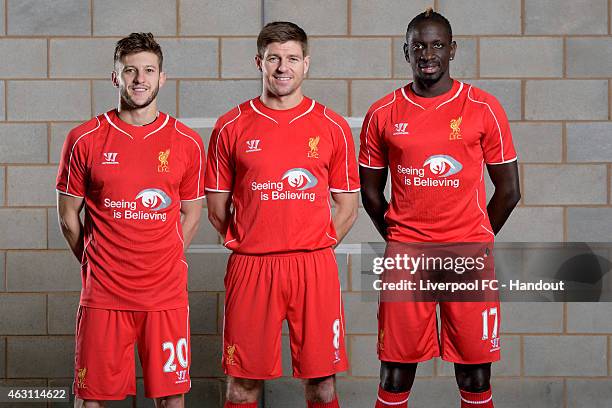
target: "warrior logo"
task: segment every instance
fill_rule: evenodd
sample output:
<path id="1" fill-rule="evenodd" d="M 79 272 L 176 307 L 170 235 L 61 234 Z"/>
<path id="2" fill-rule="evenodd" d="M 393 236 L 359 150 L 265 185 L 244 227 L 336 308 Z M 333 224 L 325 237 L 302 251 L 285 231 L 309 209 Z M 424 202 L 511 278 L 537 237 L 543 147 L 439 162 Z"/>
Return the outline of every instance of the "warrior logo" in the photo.
<path id="1" fill-rule="evenodd" d="M 380 330 L 379 332 L 378 339 L 378 348 L 380 351 L 384 351 L 384 334 L 385 334 L 384 330 Z"/>
<path id="2" fill-rule="evenodd" d="M 454 174 L 458 173 L 462 169 L 462 165 L 456 160 L 452 157 L 447 155 L 435 155 L 431 156 L 424 162 L 423 167 L 429 166 L 429 169 L 431 172 L 439 177 L 447 177 Z"/>
<path id="3" fill-rule="evenodd" d="M 460 131 L 460 126 L 462 121 L 462 117 L 461 116 L 456 119 L 451 120 L 450 122 L 450 126 L 452 131 L 449 137 L 449 140 L 455 140 L 462 139 Z"/>
<path id="4" fill-rule="evenodd" d="M 257 146 L 259 146 L 260 140 L 258 139 L 254 139 L 246 141 L 247 147 L 246 153 L 251 152 L 261 151 L 261 149 Z"/>
<path id="5" fill-rule="evenodd" d="M 398 123 L 394 124 L 394 126 L 395 130 L 393 134 L 394 135 L 406 135 L 410 133 L 406 131 L 408 124 L 409 123 Z"/>
<path id="6" fill-rule="evenodd" d="M 135 199 L 137 200 L 140 199 L 143 206 L 150 209 L 152 211 L 158 211 L 169 207 L 172 201 L 168 195 L 163 191 L 159 189 L 154 189 L 146 189 L 139 192 Z"/>
<path id="7" fill-rule="evenodd" d="M 299 190 L 306 190 L 311 188 L 317 185 L 318 181 L 314 175 L 306 169 L 300 168 L 289 169 L 282 177 L 282 180 L 287 179 L 287 183 L 292 187 L 296 188 Z"/>
<path id="8" fill-rule="evenodd" d="M 168 158 L 170 153 L 170 149 L 168 149 L 164 152 L 159 152 L 158 158 L 160 163 L 158 166 L 158 172 L 169 172 L 168 162 Z"/>
<path id="9" fill-rule="evenodd" d="M 103 153 L 104 159 L 105 161 L 101 163 L 103 164 L 120 164 L 116 161 L 118 153 L 114 152 L 105 152 L 106 153 Z"/>
<path id="10" fill-rule="evenodd" d="M 312 158 L 319 158 L 318 148 L 318 144 L 321 137 L 317 136 L 316 137 L 310 138 L 308 143 L 309 145 L 310 150 L 307 155 L 307 157 Z"/>

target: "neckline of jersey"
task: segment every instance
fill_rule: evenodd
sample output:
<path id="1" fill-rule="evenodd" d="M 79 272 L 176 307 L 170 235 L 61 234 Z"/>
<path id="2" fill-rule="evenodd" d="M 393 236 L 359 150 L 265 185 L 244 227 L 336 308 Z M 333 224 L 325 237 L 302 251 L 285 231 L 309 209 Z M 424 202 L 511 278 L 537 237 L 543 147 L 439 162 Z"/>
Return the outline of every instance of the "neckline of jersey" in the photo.
<path id="1" fill-rule="evenodd" d="M 411 86 L 413 82 L 411 82 L 401 88 L 403 97 L 413 104 L 425 110 L 433 108 L 436 109 L 457 97 L 460 92 L 463 88 L 463 83 L 453 79 L 453 84 L 450 90 L 442 94 L 435 97 L 425 97 L 415 94 Z"/>
<path id="2" fill-rule="evenodd" d="M 155 121 L 143 126 L 132 125 L 120 119 L 117 110 L 113 109 L 104 114 L 104 115 L 111 126 L 133 139 L 145 139 L 163 128 L 169 122 L 169 115 L 163 112 L 159 111 L 159 114 Z"/>
<path id="3" fill-rule="evenodd" d="M 290 109 L 282 110 L 273 109 L 263 104 L 259 97 L 254 98 L 250 102 L 252 108 L 259 114 L 266 117 L 274 122 L 278 124 L 283 123 L 289 124 L 293 122 L 297 119 L 309 113 L 314 107 L 315 101 L 305 96 L 304 96 L 301 102 L 296 106 Z"/>

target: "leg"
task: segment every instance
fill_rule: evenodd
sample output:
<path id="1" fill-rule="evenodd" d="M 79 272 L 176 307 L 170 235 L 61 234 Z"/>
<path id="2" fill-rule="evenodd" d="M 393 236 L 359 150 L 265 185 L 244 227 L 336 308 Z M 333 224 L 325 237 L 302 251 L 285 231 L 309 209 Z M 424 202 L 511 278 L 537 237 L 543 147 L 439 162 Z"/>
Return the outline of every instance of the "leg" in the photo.
<path id="1" fill-rule="evenodd" d="M 228 402 L 235 404 L 256 404 L 263 388 L 263 380 L 256 380 L 240 378 L 228 376 L 228 381 L 226 397 Z"/>
<path id="2" fill-rule="evenodd" d="M 473 393 L 479 393 L 484 392 L 490 389 L 491 363 L 477 364 L 461 364 L 455 363 L 455 375 L 458 386 L 461 390 L 467 391 Z"/>
<path id="3" fill-rule="evenodd" d="M 75 408 L 104 408 L 104 401 L 83 400 L 81 399 L 75 398 L 74 407 Z"/>
<path id="4" fill-rule="evenodd" d="M 304 380 L 305 392 L 305 397 L 308 403 L 330 403 L 336 398 L 335 379 L 335 375 L 325 377 L 308 379 Z"/>
<path id="5" fill-rule="evenodd" d="M 381 361 L 380 378 L 380 385 L 383 390 L 393 393 L 401 393 L 410 391 L 414 381 L 417 367 L 417 363 L 398 363 Z"/>
<path id="6" fill-rule="evenodd" d="M 155 406 L 157 408 L 184 408 L 184 394 L 179 395 L 175 395 L 158 398 L 154 398 Z"/>

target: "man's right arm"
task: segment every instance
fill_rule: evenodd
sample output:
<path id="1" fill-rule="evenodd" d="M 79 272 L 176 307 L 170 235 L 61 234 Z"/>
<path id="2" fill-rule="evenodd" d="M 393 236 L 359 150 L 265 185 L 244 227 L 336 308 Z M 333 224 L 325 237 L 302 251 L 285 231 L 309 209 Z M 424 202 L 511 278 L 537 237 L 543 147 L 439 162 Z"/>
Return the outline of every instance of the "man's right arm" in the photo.
<path id="1" fill-rule="evenodd" d="M 76 258 L 81 262 L 84 248 L 83 237 L 84 231 L 82 222 L 79 215 L 83 207 L 84 202 L 84 198 L 58 193 L 57 194 L 57 201 L 58 219 L 62 233 Z"/>
<path id="2" fill-rule="evenodd" d="M 361 193 L 363 205 L 365 209 L 381 236 L 386 240 L 387 232 L 387 224 L 384 217 L 389 205 L 384 195 L 384 191 L 387 179 L 388 171 L 386 167 L 382 169 L 374 169 L 360 166 L 359 171 L 361 187 Z"/>
<path id="3" fill-rule="evenodd" d="M 231 217 L 231 192 L 214 192 L 209 190 L 206 195 L 208 214 L 208 219 L 217 231 L 224 237 L 225 237 Z"/>

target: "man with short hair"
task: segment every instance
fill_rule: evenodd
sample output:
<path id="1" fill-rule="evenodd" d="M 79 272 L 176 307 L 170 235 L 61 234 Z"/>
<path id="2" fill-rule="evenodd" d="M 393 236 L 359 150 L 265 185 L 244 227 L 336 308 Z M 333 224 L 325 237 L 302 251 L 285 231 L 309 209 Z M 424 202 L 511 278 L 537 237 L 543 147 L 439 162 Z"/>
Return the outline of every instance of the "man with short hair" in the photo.
<path id="1" fill-rule="evenodd" d="M 204 189 L 205 154 L 201 139 L 198 134 L 168 115 L 157 110 L 157 93 L 167 79 L 162 69 L 162 50 L 151 33 L 133 33 L 116 43 L 112 81 L 119 92 L 119 106 L 73 129 L 64 143 L 57 179 L 58 212 L 61 229 L 72 251 L 80 262 L 83 285 L 77 319 L 74 394 L 85 407 L 101 407 L 108 400 L 121 400 L 136 393 L 134 346 L 136 342 L 143 369 L 146 397 L 154 398 L 156 407 L 183 407 L 183 395 L 190 389 L 189 369 L 191 361 L 187 288 L 187 265 L 184 254 L 199 225 Z M 84 226 L 78 216 L 84 207 Z"/>
<path id="2" fill-rule="evenodd" d="M 448 19 L 429 9 L 414 18 L 408 26 L 404 48 L 405 58 L 411 65 L 414 81 L 375 102 L 366 115 L 362 130 L 359 162 L 364 207 L 390 249 L 400 243 L 491 243 L 520 199 L 517 158 L 512 142 L 509 124 L 503 109 L 493 96 L 473 86 L 451 79 L 448 62 L 454 58 L 456 47 Z M 471 302 L 440 302 L 441 325 L 439 341 L 436 320 L 436 302 L 381 301 L 379 307 L 378 355 L 381 362 L 381 378 L 376 407 L 406 407 L 418 363 L 439 356 L 455 365 L 456 380 L 460 390 L 462 408 L 493 408 L 490 385 L 491 363 L 500 359 L 499 320 L 499 300 Z M 487 206 L 483 174 L 485 165 L 495 187 L 495 191 Z M 385 200 L 384 189 L 389 170 L 391 174 L 392 192 L 390 203 Z"/>
<path id="3" fill-rule="evenodd" d="M 281 327 L 284 319 L 288 321 L 294 377 L 303 379 L 308 407 L 339 407 L 335 387 L 335 373 L 347 370 L 344 340 L 344 324 L 338 270 L 333 249 L 349 230 L 357 215 L 359 180 L 350 129 L 343 118 L 326 107 L 303 95 L 301 86 L 310 64 L 306 32 L 291 22 L 275 22 L 266 25 L 258 35 L 255 62 L 262 75 L 263 90 L 261 96 L 245 102 L 220 117 L 211 136 L 206 184 L 209 219 L 224 238 L 224 245 L 232 251 L 225 278 L 226 290 L 223 339 L 223 365 L 228 381 L 226 408 L 255 408 L 264 380 L 281 376 Z M 332 216 L 330 193 L 335 205 Z"/>

